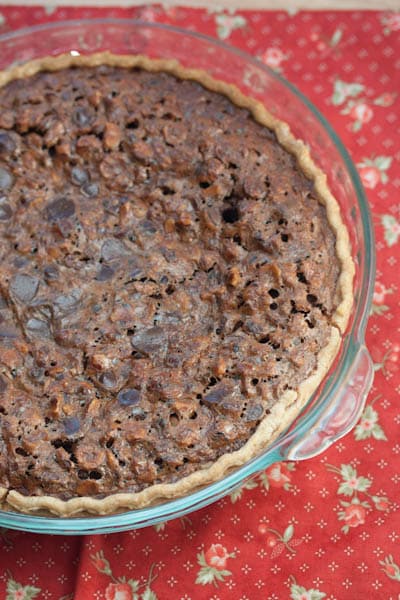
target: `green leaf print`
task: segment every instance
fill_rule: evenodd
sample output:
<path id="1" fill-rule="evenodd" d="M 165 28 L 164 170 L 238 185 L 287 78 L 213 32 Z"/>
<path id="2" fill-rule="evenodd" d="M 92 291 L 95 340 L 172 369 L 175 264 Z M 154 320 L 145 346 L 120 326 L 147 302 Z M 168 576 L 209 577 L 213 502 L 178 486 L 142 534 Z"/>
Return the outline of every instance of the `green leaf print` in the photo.
<path id="1" fill-rule="evenodd" d="M 377 440 L 382 440 L 387 441 L 387 438 L 384 432 L 381 427 L 377 424 L 373 427 L 372 432 L 372 437 Z"/>
<path id="2" fill-rule="evenodd" d="M 267 490 L 269 490 L 270 485 L 269 484 L 269 480 L 267 475 L 264 471 L 259 475 L 259 479 L 261 486 Z"/>
<path id="3" fill-rule="evenodd" d="M 389 310 L 389 306 L 385 305 L 377 305 L 373 304 L 371 310 L 371 314 L 374 314 L 380 316 Z"/>
<path id="4" fill-rule="evenodd" d="M 253 479 L 246 481 L 242 486 L 241 486 L 234 490 L 230 495 L 231 502 L 234 503 L 241 499 L 244 490 L 249 490 L 253 489 L 257 487 L 257 482 Z"/>
<path id="5" fill-rule="evenodd" d="M 397 94 L 396 93 L 392 93 L 388 92 L 390 93 L 385 93 L 378 97 L 373 101 L 374 104 L 378 106 L 387 107 L 391 106 L 394 102 L 397 96 Z"/>
<path id="6" fill-rule="evenodd" d="M 361 416 L 360 421 L 356 427 L 354 431 L 355 439 L 358 441 L 370 438 L 371 437 L 378 440 L 385 440 L 387 439 L 382 429 L 378 423 L 378 413 L 374 410 L 372 406 L 368 405 L 365 408 Z"/>
<path id="7" fill-rule="evenodd" d="M 355 469 L 350 465 L 341 465 L 340 471 L 342 478 L 346 481 L 347 481 L 357 476 L 357 473 Z"/>
<path id="8" fill-rule="evenodd" d="M 337 29 L 336 29 L 329 43 L 330 47 L 332 47 L 332 48 L 338 45 L 340 42 L 342 38 L 343 33 L 341 29 L 339 28 Z"/>
<path id="9" fill-rule="evenodd" d="M 348 480 L 342 482 L 338 489 L 338 493 L 346 495 L 351 496 L 355 491 L 364 492 L 370 487 L 372 482 L 368 479 L 364 477 L 357 477 L 355 476 Z"/>
<path id="10" fill-rule="evenodd" d="M 382 567 L 382 571 L 391 579 L 396 581 L 400 581 L 400 568 L 395 562 L 392 555 L 387 555 L 383 561 L 379 561 L 379 563 Z"/>
<path id="11" fill-rule="evenodd" d="M 234 30 L 242 28 L 246 26 L 247 22 L 245 18 L 239 15 L 217 14 L 215 18 L 216 23 L 217 27 L 217 34 L 219 39 L 223 40 L 227 39 Z"/>
<path id="12" fill-rule="evenodd" d="M 9 579 L 7 583 L 7 593 L 6 600 L 15 600 L 16 597 L 19 600 L 30 600 L 36 597 L 42 590 L 33 586 L 23 586 L 19 583 L 12 579 Z"/>
<path id="13" fill-rule="evenodd" d="M 333 93 L 332 100 L 333 105 L 338 106 L 342 104 L 350 97 L 355 97 L 359 95 L 365 88 L 362 84 L 352 83 L 347 83 L 339 79 L 334 82 L 334 89 Z"/>
<path id="14" fill-rule="evenodd" d="M 284 542 L 289 542 L 292 537 L 294 532 L 294 528 L 292 524 L 290 524 L 285 530 L 283 534 L 282 538 Z"/>
<path id="15" fill-rule="evenodd" d="M 355 488 L 358 491 L 364 492 L 365 491 L 371 486 L 372 482 L 372 481 L 367 478 L 361 476 L 357 478 L 357 484 Z"/>
<path id="16" fill-rule="evenodd" d="M 396 219 L 396 218 L 391 215 L 386 214 L 381 216 L 381 222 L 384 228 L 384 238 L 388 246 L 390 247 L 397 243 L 400 236 L 400 223 Z"/>
<path id="17" fill-rule="evenodd" d="M 309 593 L 310 600 L 322 600 L 325 596 L 326 598 L 326 594 L 318 591 L 319 590 L 310 589 L 308 593 Z"/>
<path id="18" fill-rule="evenodd" d="M 380 156 L 375 158 L 374 162 L 375 166 L 379 168 L 379 170 L 386 170 L 390 168 L 392 161 L 392 157 L 386 156 Z"/>
<path id="19" fill-rule="evenodd" d="M 241 487 L 235 490 L 230 494 L 230 498 L 232 503 L 236 503 L 239 499 L 240 500 L 243 494 L 243 488 Z"/>
<path id="20" fill-rule="evenodd" d="M 352 496 L 354 492 L 354 488 L 349 485 L 348 482 L 343 482 L 339 485 L 338 492 L 340 494 L 342 494 L 348 496 Z"/>
<path id="21" fill-rule="evenodd" d="M 199 572 L 196 579 L 196 583 L 203 585 L 206 585 L 212 583 L 217 586 L 217 581 L 223 582 L 225 577 L 232 575 L 231 571 L 225 570 L 220 571 L 209 567 L 203 567 Z"/>
<path id="22" fill-rule="evenodd" d="M 140 584 L 138 580 L 129 579 L 127 582 L 130 586 L 131 587 L 133 592 L 137 592 L 140 586 Z"/>
<path id="23" fill-rule="evenodd" d="M 197 555 L 198 564 L 201 566 L 207 567 L 208 566 L 206 562 L 204 553 L 203 552 L 198 554 Z"/>
<path id="24" fill-rule="evenodd" d="M 150 588 L 146 588 L 146 589 L 143 593 L 141 598 L 143 599 L 141 600 L 157 600 L 157 596 L 156 595 Z"/>
<path id="25" fill-rule="evenodd" d="M 326 597 L 326 594 L 317 590 L 313 589 L 308 590 L 301 586 L 296 584 L 292 584 L 290 589 L 291 593 L 290 598 L 293 600 L 321 600 Z"/>
<path id="26" fill-rule="evenodd" d="M 209 568 L 210 567 L 202 567 L 199 571 L 196 578 L 195 582 L 196 584 L 205 585 L 209 584 L 214 582 L 215 574 L 214 575 L 214 570 Z"/>

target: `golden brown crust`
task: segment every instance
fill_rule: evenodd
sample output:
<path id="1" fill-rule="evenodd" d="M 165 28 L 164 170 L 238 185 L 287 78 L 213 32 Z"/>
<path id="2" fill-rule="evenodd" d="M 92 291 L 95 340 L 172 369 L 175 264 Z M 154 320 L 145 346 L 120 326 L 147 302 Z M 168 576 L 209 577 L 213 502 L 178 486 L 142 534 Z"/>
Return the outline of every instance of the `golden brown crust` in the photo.
<path id="1" fill-rule="evenodd" d="M 260 424 L 254 434 L 240 450 L 224 455 L 208 467 L 192 474 L 175 483 L 154 485 L 138 493 L 118 493 L 102 499 L 79 497 L 66 501 L 47 496 L 24 496 L 18 492 L 0 487 L 0 505 L 6 510 L 16 509 L 21 512 L 34 513 L 41 511 L 64 517 L 85 513 L 104 515 L 151 505 L 157 502 L 185 495 L 220 479 L 233 469 L 242 465 L 255 456 L 292 423 L 327 373 L 339 349 L 341 337 L 346 328 L 353 304 L 352 284 L 354 275 L 354 265 L 351 256 L 348 232 L 342 221 L 338 204 L 328 188 L 325 174 L 315 165 L 305 144 L 293 137 L 287 124 L 274 118 L 262 104 L 244 95 L 234 86 L 214 79 L 203 71 L 184 68 L 174 60 L 150 59 L 144 56 L 120 56 L 106 52 L 85 56 L 72 56 L 68 54 L 35 60 L 0 73 L 0 87 L 15 79 L 28 77 L 45 70 L 56 71 L 73 66 L 95 66 L 103 64 L 128 68 L 137 66 L 149 71 L 165 71 L 183 79 L 196 80 L 208 89 L 226 95 L 234 104 L 248 109 L 259 123 L 273 130 L 280 144 L 297 158 L 298 164 L 307 177 L 313 181 L 320 201 L 325 205 L 329 222 L 336 236 L 336 252 L 341 265 L 338 287 L 339 303 L 332 319 L 333 324 L 330 341 L 318 355 L 317 370 L 299 386 L 298 391 L 286 391 Z"/>

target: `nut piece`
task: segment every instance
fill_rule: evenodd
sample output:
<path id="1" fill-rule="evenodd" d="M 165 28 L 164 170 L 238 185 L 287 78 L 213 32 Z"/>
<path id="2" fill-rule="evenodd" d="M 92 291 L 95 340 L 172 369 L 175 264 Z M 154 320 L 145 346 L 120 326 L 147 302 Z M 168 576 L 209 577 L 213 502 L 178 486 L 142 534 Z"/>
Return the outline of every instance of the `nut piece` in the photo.
<path id="1" fill-rule="evenodd" d="M 171 218 L 167 218 L 164 223 L 164 228 L 166 233 L 172 233 L 175 229 L 175 223 L 173 219 Z"/>
<path id="2" fill-rule="evenodd" d="M 96 136 L 92 135 L 82 135 L 78 140 L 76 144 L 76 150 L 78 154 L 84 158 L 88 162 L 92 160 L 96 161 L 100 161 L 103 154 L 103 150 L 101 142 Z"/>
<path id="3" fill-rule="evenodd" d="M 50 147 L 54 146 L 61 140 L 65 133 L 65 128 L 61 121 L 55 121 L 50 127 L 47 131 L 44 137 L 44 143 L 46 147 Z"/>
<path id="4" fill-rule="evenodd" d="M 112 361 L 110 358 L 103 354 L 94 354 L 91 358 L 91 362 L 94 368 L 100 370 L 106 370 L 112 367 Z"/>
<path id="5" fill-rule="evenodd" d="M 88 98 L 89 103 L 93 106 L 97 108 L 100 104 L 103 96 L 102 92 L 99 90 L 94 90 L 93 92 Z"/>
<path id="6" fill-rule="evenodd" d="M 192 219 L 190 214 L 186 211 L 182 211 L 179 216 L 178 223 L 180 225 L 184 227 L 190 226 L 192 223 Z"/>
<path id="7" fill-rule="evenodd" d="M 11 110 L 6 110 L 8 109 L 1 111 L 0 118 L 0 127 L 4 129 L 10 129 L 13 127 L 15 120 L 15 116 L 13 111 Z"/>
<path id="8" fill-rule="evenodd" d="M 118 148 L 121 142 L 122 134 L 120 128 L 116 125 L 108 121 L 105 126 L 104 135 L 104 145 L 106 149 L 110 150 L 114 150 Z"/>
<path id="9" fill-rule="evenodd" d="M 228 275 L 228 283 L 233 287 L 237 287 L 241 280 L 241 276 L 238 267 L 233 267 L 229 270 Z"/>
<path id="10" fill-rule="evenodd" d="M 145 143 L 145 142 L 140 140 L 134 143 L 132 147 L 132 152 L 135 158 L 139 160 L 143 160 L 145 163 L 153 157 L 153 151 L 150 145 Z"/>
<path id="11" fill-rule="evenodd" d="M 222 377 L 224 374 L 226 370 L 227 366 L 225 361 L 223 358 L 219 358 L 217 363 L 213 368 L 213 372 L 216 377 Z"/>

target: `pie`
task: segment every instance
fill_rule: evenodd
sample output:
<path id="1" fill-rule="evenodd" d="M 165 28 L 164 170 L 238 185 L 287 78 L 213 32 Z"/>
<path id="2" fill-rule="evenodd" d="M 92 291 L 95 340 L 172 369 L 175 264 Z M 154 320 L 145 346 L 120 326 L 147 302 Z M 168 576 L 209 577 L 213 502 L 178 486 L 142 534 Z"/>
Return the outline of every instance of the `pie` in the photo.
<path id="1" fill-rule="evenodd" d="M 352 307 L 353 266 L 348 235 L 337 204 L 327 187 L 325 175 L 313 164 L 305 145 L 292 136 L 287 125 L 273 118 L 264 107 L 234 87 L 171 61 L 102 53 L 87 57 L 64 55 L 30 62 L 0 73 L 0 496 L 3 509 L 69 516 L 81 513 L 107 514 L 167 501 L 214 482 L 261 452 L 294 420 L 324 377 L 338 351 Z"/>

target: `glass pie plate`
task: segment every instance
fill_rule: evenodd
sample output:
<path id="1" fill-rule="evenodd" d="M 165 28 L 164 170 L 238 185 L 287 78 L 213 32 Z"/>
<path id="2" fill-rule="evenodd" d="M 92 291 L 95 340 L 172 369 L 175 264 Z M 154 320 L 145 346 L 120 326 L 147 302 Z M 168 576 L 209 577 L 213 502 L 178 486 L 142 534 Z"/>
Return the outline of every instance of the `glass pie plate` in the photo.
<path id="1" fill-rule="evenodd" d="M 327 174 L 329 185 L 341 208 L 343 219 L 349 231 L 356 270 L 354 285 L 354 308 L 339 354 L 330 371 L 293 424 L 258 456 L 218 481 L 185 496 L 155 505 L 114 515 L 64 518 L 20 514 L 12 511 L 0 511 L 0 525 L 10 528 L 41 533 L 76 534 L 102 533 L 139 528 L 184 515 L 209 504 L 229 493 L 247 479 L 276 461 L 307 459 L 320 453 L 345 434 L 354 426 L 361 412 L 373 379 L 373 366 L 364 342 L 365 330 L 372 298 L 375 265 L 374 244 L 370 213 L 357 172 L 346 150 L 329 124 L 308 99 L 289 83 L 255 59 L 238 50 L 205 36 L 167 26 L 136 21 L 107 19 L 58 23 L 35 27 L 0 36 L 0 70 L 32 59 L 69 52 L 76 55 L 108 50 L 116 54 L 144 54 L 153 58 L 174 58 L 185 66 L 205 70 L 215 78 L 234 84 L 246 94 L 262 102 L 274 116 L 287 122 L 295 136 L 306 142 L 317 165 Z"/>

